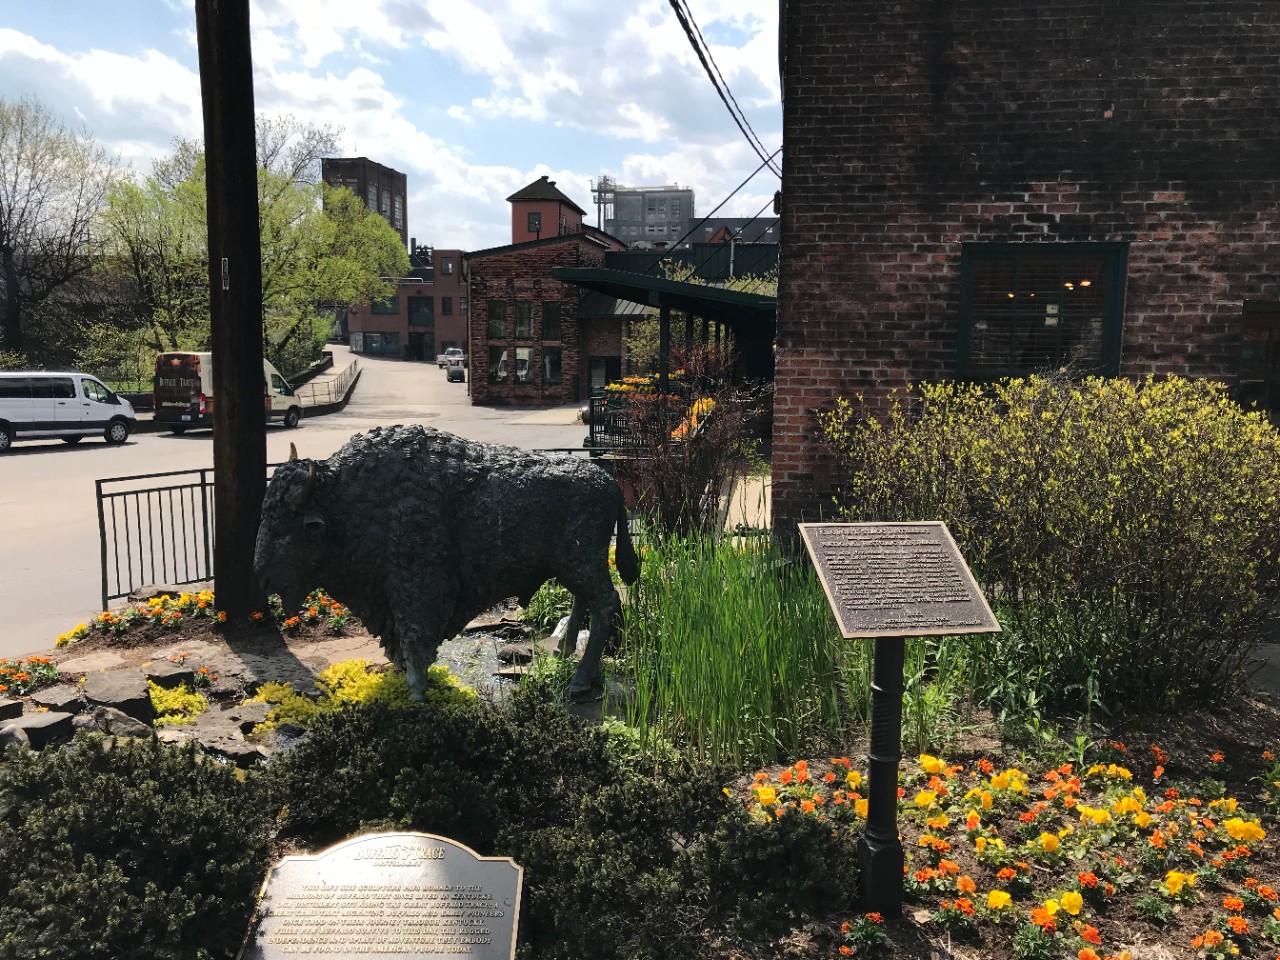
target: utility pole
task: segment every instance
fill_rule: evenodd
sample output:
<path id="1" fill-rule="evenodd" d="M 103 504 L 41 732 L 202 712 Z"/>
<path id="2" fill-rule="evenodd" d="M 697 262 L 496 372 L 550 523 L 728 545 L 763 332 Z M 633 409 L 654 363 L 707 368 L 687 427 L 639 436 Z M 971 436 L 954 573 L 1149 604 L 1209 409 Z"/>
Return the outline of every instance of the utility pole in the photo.
<path id="1" fill-rule="evenodd" d="M 195 0 L 205 146 L 214 407 L 213 414 L 215 539 L 214 572 L 217 606 L 234 619 L 247 619 L 251 610 L 262 609 L 262 591 L 252 574 L 255 542 L 266 485 L 262 289 L 249 0 Z"/>

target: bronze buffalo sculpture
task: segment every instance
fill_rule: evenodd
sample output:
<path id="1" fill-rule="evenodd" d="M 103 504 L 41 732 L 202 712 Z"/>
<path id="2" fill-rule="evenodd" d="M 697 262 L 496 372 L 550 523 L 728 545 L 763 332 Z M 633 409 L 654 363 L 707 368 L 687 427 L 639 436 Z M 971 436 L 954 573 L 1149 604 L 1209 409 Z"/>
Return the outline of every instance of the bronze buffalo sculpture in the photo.
<path id="1" fill-rule="evenodd" d="M 404 669 L 413 695 L 420 699 L 440 644 L 496 603 L 516 595 L 524 602 L 547 580 L 554 578 L 573 594 L 572 613 L 558 652 L 569 655 L 586 612 L 592 614 L 589 641 L 569 687 L 571 697 L 589 693 L 598 674 L 601 655 L 620 602 L 609 573 L 609 549 L 616 530 L 616 566 L 626 584 L 638 579 L 639 563 L 630 539 L 622 493 L 614 479 L 600 467 L 585 460 L 469 441 L 439 430 L 414 425 L 377 428 L 354 437 L 325 461 L 291 459 L 277 468 L 268 486 L 256 545 L 255 572 L 267 593 L 279 593 L 286 610 L 299 609 L 308 591 L 321 586 L 348 605 L 380 641 L 389 659 Z"/>

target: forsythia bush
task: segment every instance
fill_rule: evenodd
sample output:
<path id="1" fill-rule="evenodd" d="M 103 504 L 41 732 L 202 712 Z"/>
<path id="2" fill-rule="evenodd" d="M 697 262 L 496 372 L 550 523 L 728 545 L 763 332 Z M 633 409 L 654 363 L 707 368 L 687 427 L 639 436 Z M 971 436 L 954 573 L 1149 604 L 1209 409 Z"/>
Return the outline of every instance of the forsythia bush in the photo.
<path id="1" fill-rule="evenodd" d="M 1243 412 L 1216 383 L 1178 379 L 1065 381 L 1035 377 L 988 387 L 948 384 L 926 385 L 879 416 L 866 417 L 846 400 L 822 418 L 822 432 L 842 465 L 842 509 L 847 520 L 945 520 L 1001 618 L 1004 634 L 973 639 L 980 686 L 1005 707 L 1017 699 L 1086 712 L 1096 706 L 1173 707 L 1220 698 L 1229 692 L 1280 589 L 1280 433 L 1259 415 Z"/>

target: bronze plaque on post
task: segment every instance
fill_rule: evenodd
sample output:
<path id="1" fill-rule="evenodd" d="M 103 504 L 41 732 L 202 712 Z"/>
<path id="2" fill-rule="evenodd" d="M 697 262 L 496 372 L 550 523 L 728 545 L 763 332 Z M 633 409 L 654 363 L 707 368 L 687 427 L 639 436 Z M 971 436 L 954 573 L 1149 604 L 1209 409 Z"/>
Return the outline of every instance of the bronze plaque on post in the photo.
<path id="1" fill-rule="evenodd" d="M 935 521 L 891 523 L 800 523 L 799 529 L 845 638 L 993 633 L 1001 629 L 944 523 Z"/>
<path id="2" fill-rule="evenodd" d="M 275 960 L 301 954 L 349 960 L 514 960 L 522 880 L 522 869 L 509 858 L 483 857 L 461 844 L 432 834 L 388 833 L 356 836 L 313 856 L 288 856 L 274 866 L 265 882 L 253 928 L 238 960 Z"/>

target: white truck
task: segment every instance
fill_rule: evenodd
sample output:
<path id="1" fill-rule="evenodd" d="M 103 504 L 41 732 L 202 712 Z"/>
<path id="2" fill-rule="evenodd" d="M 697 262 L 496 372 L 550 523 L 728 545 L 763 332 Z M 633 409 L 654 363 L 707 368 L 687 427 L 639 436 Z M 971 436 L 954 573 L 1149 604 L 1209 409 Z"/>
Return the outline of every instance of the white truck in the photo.
<path id="1" fill-rule="evenodd" d="M 462 365 L 465 361 L 465 355 L 461 348 L 453 347 L 445 349 L 445 352 L 437 355 L 436 361 L 439 368 L 444 368 L 451 365 Z"/>

